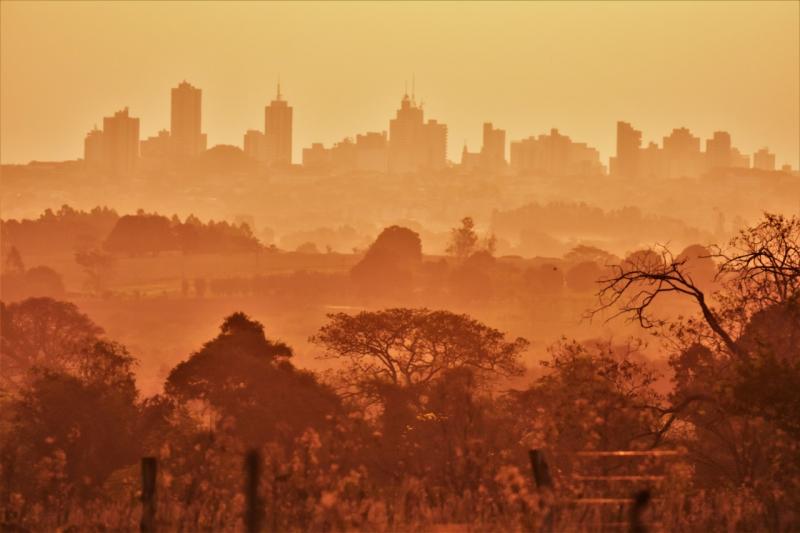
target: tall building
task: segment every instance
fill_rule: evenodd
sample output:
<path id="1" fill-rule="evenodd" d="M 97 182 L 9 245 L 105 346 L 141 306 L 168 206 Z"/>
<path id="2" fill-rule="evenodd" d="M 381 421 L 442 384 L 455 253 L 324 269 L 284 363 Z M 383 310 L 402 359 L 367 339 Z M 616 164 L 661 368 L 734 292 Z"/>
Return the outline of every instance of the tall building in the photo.
<path id="1" fill-rule="evenodd" d="M 171 136 L 169 130 L 160 130 L 156 136 L 149 137 L 140 143 L 140 151 L 142 159 L 156 159 L 163 160 L 168 159 L 171 154 L 172 142 Z"/>
<path id="2" fill-rule="evenodd" d="M 663 138 L 662 148 L 666 164 L 667 176 L 672 178 L 693 177 L 700 176 L 703 172 L 702 157 L 700 149 L 700 139 L 692 135 L 690 131 L 686 128 L 675 128 L 669 136 Z"/>
<path id="3" fill-rule="evenodd" d="M 258 130 L 253 130 L 251 129 L 246 132 L 244 136 L 244 140 L 243 144 L 244 148 L 244 153 L 249 157 L 257 161 L 265 162 L 267 160 L 266 149 L 266 139 L 264 133 Z"/>
<path id="4" fill-rule="evenodd" d="M 460 168 L 464 171 L 471 173 L 480 170 L 482 166 L 482 161 L 481 152 L 470 152 L 465 142 L 464 146 L 463 146 L 460 164 Z"/>
<path id="5" fill-rule="evenodd" d="M 501 170 L 506 166 L 505 151 L 505 142 L 506 134 L 505 130 L 497 129 L 493 127 L 492 123 L 483 123 L 483 143 L 481 151 L 481 165 L 484 170 L 492 172 Z"/>
<path id="6" fill-rule="evenodd" d="M 405 94 L 394 118 L 390 120 L 389 133 L 389 171 L 393 173 L 403 173 L 416 172 L 422 170 L 441 170 L 446 166 L 447 140 L 447 126 L 434 120 L 430 120 L 425 124 L 422 105 L 417 105 L 415 99 Z"/>
<path id="7" fill-rule="evenodd" d="M 401 101 L 400 109 L 397 110 L 395 118 L 390 120 L 389 131 L 389 170 L 393 173 L 404 173 L 417 171 L 421 165 L 420 148 L 422 141 L 422 132 L 424 121 L 422 108 L 412 101 L 408 94 L 405 94 Z"/>
<path id="8" fill-rule="evenodd" d="M 750 168 L 750 156 L 743 154 L 736 148 L 732 148 L 731 159 L 731 168 L 741 168 L 746 169 Z"/>
<path id="9" fill-rule="evenodd" d="M 171 117 L 170 134 L 172 146 L 175 156 L 181 158 L 195 156 L 206 150 L 206 135 L 201 132 L 201 112 L 202 90 L 184 81 L 171 90 Z"/>
<path id="10" fill-rule="evenodd" d="M 706 141 L 706 153 L 705 151 L 706 166 L 709 170 L 725 168 L 731 167 L 733 162 L 733 154 L 730 134 L 723 131 L 718 131 L 714 133 L 712 138 Z"/>
<path id="11" fill-rule="evenodd" d="M 422 154 L 422 159 L 419 168 L 421 169 L 438 171 L 444 169 L 447 163 L 447 126 L 435 120 L 428 120 L 423 127 L 423 138 L 421 150 Z"/>
<path id="12" fill-rule="evenodd" d="M 358 134 L 355 141 L 351 138 L 346 138 L 327 149 L 320 143 L 313 143 L 310 148 L 303 148 L 303 165 L 306 169 L 325 172 L 330 171 L 336 173 L 357 171 L 375 173 L 386 173 L 388 166 L 388 141 L 386 132 L 369 132 L 364 134 Z"/>
<path id="13" fill-rule="evenodd" d="M 637 175 L 648 179 L 655 178 L 662 178 L 667 175 L 667 166 L 663 151 L 656 143 L 650 142 L 647 147 L 639 151 L 638 160 L 638 170 Z"/>
<path id="14" fill-rule="evenodd" d="M 617 121 L 616 146 L 616 156 L 611 158 L 610 165 L 610 173 L 613 175 L 626 178 L 634 178 L 639 176 L 639 164 L 642 132 L 633 128 L 629 123 Z"/>
<path id="15" fill-rule="evenodd" d="M 272 166 L 289 166 L 292 161 L 292 117 L 293 109 L 283 98 L 278 84 L 276 98 L 265 109 L 265 127 L 264 131 L 265 137 L 266 162 Z"/>
<path id="16" fill-rule="evenodd" d="M 517 174 L 534 174 L 543 176 L 564 177 L 601 175 L 605 172 L 597 150 L 584 143 L 575 143 L 567 136 L 560 134 L 557 129 L 551 129 L 550 135 L 544 134 L 511 143 L 511 167 Z"/>
<path id="17" fill-rule="evenodd" d="M 753 168 L 760 170 L 775 171 L 775 154 L 768 151 L 768 148 L 764 147 L 755 152 L 753 156 Z"/>
<path id="18" fill-rule="evenodd" d="M 87 133 L 84 142 L 84 161 L 87 168 L 91 170 L 102 170 L 105 165 L 105 156 L 103 138 L 103 132 L 95 126 L 92 130 Z"/>
<path id="19" fill-rule="evenodd" d="M 104 117 L 102 137 L 103 155 L 103 166 L 112 174 L 117 175 L 129 173 L 135 169 L 139 156 L 139 119 L 131 117 L 126 106 L 123 110 L 117 112 L 111 117 Z"/>
<path id="20" fill-rule="evenodd" d="M 355 152 L 355 168 L 360 171 L 386 173 L 388 168 L 388 140 L 386 132 L 370 132 L 363 134 L 356 135 Z"/>
<path id="21" fill-rule="evenodd" d="M 305 169 L 321 172 L 329 170 L 331 165 L 331 150 L 324 147 L 323 143 L 312 143 L 311 147 L 302 149 L 302 164 Z"/>

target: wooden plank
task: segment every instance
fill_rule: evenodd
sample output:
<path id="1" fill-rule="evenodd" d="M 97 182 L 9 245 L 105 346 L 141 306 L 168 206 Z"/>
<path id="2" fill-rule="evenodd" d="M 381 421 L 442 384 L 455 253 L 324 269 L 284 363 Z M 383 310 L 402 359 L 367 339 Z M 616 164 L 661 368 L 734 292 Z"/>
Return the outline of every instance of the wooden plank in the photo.
<path id="1" fill-rule="evenodd" d="M 600 480 L 615 481 L 638 481 L 642 480 L 653 481 L 661 481 L 667 478 L 663 475 L 615 475 L 601 476 L 603 475 L 593 476 L 573 474 L 571 478 L 578 480 L 587 480 L 591 481 L 595 480 L 600 481 Z"/>
<path id="2" fill-rule="evenodd" d="M 649 456 L 673 456 L 684 455 L 684 452 L 676 450 L 618 450 L 614 451 L 579 451 L 574 454 L 578 456 L 599 457 L 626 457 Z"/>

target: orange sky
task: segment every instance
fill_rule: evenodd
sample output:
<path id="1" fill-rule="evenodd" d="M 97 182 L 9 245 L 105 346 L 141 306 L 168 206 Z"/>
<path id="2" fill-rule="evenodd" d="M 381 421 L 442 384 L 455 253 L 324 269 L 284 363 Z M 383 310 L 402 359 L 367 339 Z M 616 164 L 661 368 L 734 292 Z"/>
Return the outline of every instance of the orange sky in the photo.
<path id="1" fill-rule="evenodd" d="M 143 138 L 169 126 L 169 89 L 184 78 L 203 89 L 203 121 L 210 145 L 221 143 L 241 145 L 245 129 L 263 127 L 263 106 L 273 97 L 278 76 L 295 111 L 294 154 L 297 162 L 302 148 L 314 141 L 329 143 L 360 132 L 386 130 L 408 79 L 415 73 L 417 97 L 425 100 L 426 115 L 449 124 L 449 157 L 457 160 L 465 139 L 472 150 L 479 148 L 482 121 L 507 129 L 510 141 L 556 128 L 599 149 L 605 163 L 614 147 L 615 120 L 625 119 L 644 131 L 644 141 L 661 140 L 673 127 L 686 126 L 705 140 L 716 128 L 731 131 L 735 145 L 748 154 L 766 144 L 777 154 L 777 162 L 800 166 L 800 2 L 628 3 L 327 3 L 59 3 L 2 1 L 0 62 L 0 160 L 5 163 L 80 158 L 84 134 L 103 117 L 127 105 L 140 120 Z"/>

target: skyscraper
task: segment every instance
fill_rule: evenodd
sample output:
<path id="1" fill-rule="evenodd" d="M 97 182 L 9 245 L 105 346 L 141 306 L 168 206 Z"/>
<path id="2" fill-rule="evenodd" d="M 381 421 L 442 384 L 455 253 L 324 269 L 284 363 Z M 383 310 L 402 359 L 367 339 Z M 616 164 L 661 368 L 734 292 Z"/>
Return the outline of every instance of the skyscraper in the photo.
<path id="1" fill-rule="evenodd" d="M 753 156 L 753 168 L 760 170 L 775 171 L 775 154 L 768 151 L 768 148 L 764 147 L 755 152 Z"/>
<path id="2" fill-rule="evenodd" d="M 639 177 L 639 163 L 642 132 L 633 128 L 629 123 L 619 121 L 617 125 L 616 148 L 616 156 L 611 158 L 610 165 L 610 174 L 627 178 Z"/>
<path id="3" fill-rule="evenodd" d="M 572 141 L 570 137 L 560 134 L 557 129 L 551 129 L 550 133 L 512 142 L 510 148 L 511 158 L 511 168 L 518 174 L 536 175 L 557 177 L 590 176 L 600 175 L 604 173 L 604 168 L 600 161 L 599 152 L 585 143 L 577 143 Z"/>
<path id="4" fill-rule="evenodd" d="M 248 130 L 244 136 L 244 153 L 256 161 L 266 161 L 266 145 L 264 133 L 258 130 Z"/>
<path id="5" fill-rule="evenodd" d="M 419 168 L 438 171 L 445 168 L 447 161 L 447 137 L 448 133 L 446 124 L 440 123 L 436 120 L 428 120 L 423 129 L 422 163 Z"/>
<path id="6" fill-rule="evenodd" d="M 277 87 L 276 99 L 265 107 L 265 146 L 267 163 L 272 166 L 287 166 L 292 164 L 292 117 L 293 109 L 282 97 L 279 83 Z"/>
<path id="7" fill-rule="evenodd" d="M 672 178 L 691 177 L 696 177 L 702 174 L 702 157 L 700 149 L 700 139 L 696 137 L 686 128 L 675 128 L 670 135 L 663 138 L 662 148 L 666 167 L 667 176 Z"/>
<path id="8" fill-rule="evenodd" d="M 401 107 L 397 110 L 395 118 L 390 120 L 389 135 L 389 170 L 393 173 L 403 173 L 414 172 L 425 169 L 430 170 L 440 170 L 446 166 L 447 137 L 447 126 L 435 120 L 430 120 L 425 124 L 422 105 L 417 105 L 415 99 L 406 93 L 401 101 Z"/>
<path id="9" fill-rule="evenodd" d="M 183 80 L 176 88 L 171 89 L 171 127 L 170 136 L 174 153 L 178 158 L 195 156 L 206 150 L 206 136 L 201 131 L 201 109 L 202 91 Z"/>
<path id="10" fill-rule="evenodd" d="M 84 143 L 84 162 L 87 168 L 93 170 L 102 170 L 105 164 L 105 158 L 103 138 L 103 132 L 95 126 L 92 130 L 87 133 Z"/>
<path id="11" fill-rule="evenodd" d="M 103 155 L 104 166 L 114 175 L 124 174 L 132 171 L 136 166 L 139 156 L 139 119 L 131 117 L 126 106 L 123 110 L 117 112 L 111 117 L 104 117 L 102 137 Z"/>
<path id="12" fill-rule="evenodd" d="M 505 153 L 505 130 L 497 129 L 493 127 L 492 123 L 483 123 L 483 143 L 481 151 L 481 166 L 486 170 L 492 172 L 500 170 L 504 168 L 506 164 Z"/>
<path id="13" fill-rule="evenodd" d="M 732 147 L 730 134 L 723 131 L 716 131 L 711 139 L 706 140 L 706 167 L 709 169 L 715 169 L 726 168 L 732 166 Z"/>
<path id="14" fill-rule="evenodd" d="M 402 99 L 400 109 L 397 110 L 395 118 L 390 120 L 389 133 L 389 170 L 394 173 L 404 173 L 416 171 L 420 165 L 420 146 L 422 138 L 423 118 L 423 111 L 406 93 Z"/>

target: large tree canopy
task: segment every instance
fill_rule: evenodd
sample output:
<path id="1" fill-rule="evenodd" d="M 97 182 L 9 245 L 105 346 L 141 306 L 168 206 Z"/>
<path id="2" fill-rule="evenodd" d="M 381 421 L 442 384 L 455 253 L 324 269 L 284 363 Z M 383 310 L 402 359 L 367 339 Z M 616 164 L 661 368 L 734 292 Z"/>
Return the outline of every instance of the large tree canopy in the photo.
<path id="1" fill-rule="evenodd" d="M 114 470 L 133 463 L 139 455 L 141 434 L 136 434 L 138 419 L 138 393 L 133 372 L 136 362 L 124 347 L 101 337 L 102 330 L 72 304 L 44 298 L 37 298 L 0 307 L 0 345 L 1 405 L 0 470 L 5 486 L 16 486 L 21 494 L 28 495 L 53 488 L 48 485 L 58 478 L 65 483 L 57 490 L 65 497 L 74 491 L 88 494 L 98 488 Z"/>
<path id="2" fill-rule="evenodd" d="M 18 303 L 0 304 L 0 382 L 4 387 L 15 388 L 24 380 L 29 370 L 34 367 L 44 367 L 56 370 L 73 372 L 90 357 L 102 331 L 100 327 L 95 324 L 72 303 L 57 301 L 50 298 L 31 298 Z"/>
<path id="3" fill-rule="evenodd" d="M 504 334 L 467 316 L 444 311 L 433 311 L 426 309 L 395 308 L 376 312 L 364 312 L 354 315 L 342 313 L 328 315 L 330 320 L 310 341 L 325 347 L 327 357 L 345 359 L 348 363 L 352 381 L 372 381 L 404 386 L 412 386 L 429 383 L 450 369 L 465 368 L 497 375 L 515 375 L 521 372 L 519 357 L 529 343 L 523 338 L 507 341 Z"/>
<path id="4" fill-rule="evenodd" d="M 416 271 L 422 265 L 422 250 L 420 236 L 410 229 L 398 226 L 392 226 L 384 229 L 367 251 L 362 260 L 351 269 L 351 277 L 362 289 L 373 295 L 381 295 L 406 292 L 411 289 L 413 277 Z"/>
<path id="5" fill-rule="evenodd" d="M 220 329 L 220 334 L 174 368 L 168 377 L 166 384 L 166 393 L 183 404 L 197 399 L 222 415 L 221 420 L 232 420 L 235 425 L 235 432 L 251 443 L 262 443 L 275 437 L 293 437 L 307 427 L 317 427 L 326 423 L 327 417 L 338 410 L 338 400 L 333 391 L 317 382 L 314 374 L 296 369 L 289 361 L 292 351 L 287 345 L 266 338 L 262 324 L 251 319 L 243 313 L 234 313 L 225 319 Z"/>
<path id="6" fill-rule="evenodd" d="M 668 326 L 662 330 L 674 350 L 670 363 L 675 372 L 671 413 L 660 433 L 664 433 L 677 418 L 691 431 L 675 432 L 672 438 L 686 446 L 696 461 L 699 478 L 760 487 L 779 479 L 795 479 L 800 468 L 795 447 L 800 430 L 796 414 L 800 405 L 800 355 L 797 348 L 800 335 L 800 217 L 765 214 L 760 224 L 742 230 L 725 248 L 713 248 L 711 256 L 717 263 L 716 292 L 709 294 L 697 272 L 692 270 L 692 259 L 706 259 L 700 249 L 675 257 L 665 248 L 659 254 L 645 253 L 616 267 L 600 289 L 601 309 L 611 309 L 637 320 L 645 327 Z M 700 316 L 674 320 L 653 318 L 653 305 L 665 295 L 673 295 L 696 303 Z"/>

